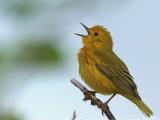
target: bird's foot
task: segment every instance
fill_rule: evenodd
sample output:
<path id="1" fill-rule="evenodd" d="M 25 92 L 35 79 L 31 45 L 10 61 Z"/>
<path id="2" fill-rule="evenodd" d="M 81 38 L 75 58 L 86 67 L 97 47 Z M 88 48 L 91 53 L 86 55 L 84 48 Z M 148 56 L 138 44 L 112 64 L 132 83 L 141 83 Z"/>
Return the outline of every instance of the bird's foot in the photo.
<path id="1" fill-rule="evenodd" d="M 92 100 L 90 99 L 90 95 L 91 95 L 95 96 L 96 92 L 94 91 L 86 91 L 84 95 L 86 96 L 84 97 L 83 101 Z M 95 105 L 94 101 L 91 101 L 91 105 Z"/>

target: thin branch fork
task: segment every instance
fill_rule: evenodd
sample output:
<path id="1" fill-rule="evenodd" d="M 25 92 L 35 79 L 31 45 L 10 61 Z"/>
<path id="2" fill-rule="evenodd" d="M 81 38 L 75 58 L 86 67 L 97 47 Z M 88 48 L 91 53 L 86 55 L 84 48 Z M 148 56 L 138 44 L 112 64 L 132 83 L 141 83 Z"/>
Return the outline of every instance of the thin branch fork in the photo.
<path id="1" fill-rule="evenodd" d="M 78 81 L 76 79 L 72 79 L 71 82 L 73 84 L 78 88 L 82 91 L 80 92 L 84 92 L 83 93 L 86 98 L 88 98 L 89 101 L 90 99 L 92 104 L 93 102 L 96 106 L 97 105 L 98 108 L 101 109 L 102 113 L 105 113 L 106 117 L 110 120 L 116 120 L 112 113 L 109 109 L 109 106 L 105 104 L 99 99 L 94 95 L 89 92 L 89 90 Z"/>

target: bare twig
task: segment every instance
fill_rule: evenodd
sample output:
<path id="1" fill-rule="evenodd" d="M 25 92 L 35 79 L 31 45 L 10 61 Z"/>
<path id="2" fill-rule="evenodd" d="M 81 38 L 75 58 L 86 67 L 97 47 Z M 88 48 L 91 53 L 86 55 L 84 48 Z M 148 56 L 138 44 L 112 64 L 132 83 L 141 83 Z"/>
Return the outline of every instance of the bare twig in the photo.
<path id="1" fill-rule="evenodd" d="M 90 100 L 91 100 L 91 103 L 95 103 L 93 104 L 97 105 L 98 108 L 101 109 L 102 113 L 106 113 L 105 114 L 109 120 L 117 120 L 115 118 L 109 109 L 109 106 L 105 104 L 99 99 L 94 95 L 89 92 L 89 90 L 78 81 L 74 79 L 72 79 L 71 82 L 73 84 L 78 88 L 82 91 L 80 92 L 83 92 L 84 96 Z"/>
<path id="2" fill-rule="evenodd" d="M 73 114 L 73 116 L 71 120 L 76 120 L 76 111 L 74 111 Z"/>

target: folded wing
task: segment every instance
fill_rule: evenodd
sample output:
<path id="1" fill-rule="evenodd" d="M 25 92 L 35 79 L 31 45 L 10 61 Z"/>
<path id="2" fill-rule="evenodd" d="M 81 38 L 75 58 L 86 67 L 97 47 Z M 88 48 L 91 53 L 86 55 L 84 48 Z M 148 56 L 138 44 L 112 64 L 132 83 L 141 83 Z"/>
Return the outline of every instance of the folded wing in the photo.
<path id="1" fill-rule="evenodd" d="M 124 62 L 119 58 L 118 57 L 114 52 L 109 52 L 97 50 L 95 52 L 95 56 L 96 56 L 98 60 L 96 66 L 96 67 L 105 77 L 113 82 L 116 87 L 122 91 L 122 93 L 129 94 L 134 96 L 140 99 L 141 99 L 137 91 L 137 86 L 133 80 L 133 78 L 130 74 L 128 69 Z"/>

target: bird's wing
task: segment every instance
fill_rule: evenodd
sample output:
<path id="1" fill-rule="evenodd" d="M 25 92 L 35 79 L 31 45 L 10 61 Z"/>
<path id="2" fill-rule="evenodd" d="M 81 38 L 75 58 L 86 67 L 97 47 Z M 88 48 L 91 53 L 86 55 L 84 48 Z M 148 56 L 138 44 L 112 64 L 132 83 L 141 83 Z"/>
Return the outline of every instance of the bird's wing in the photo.
<path id="1" fill-rule="evenodd" d="M 109 52 L 97 50 L 94 52 L 96 57 L 99 61 L 97 61 L 96 68 L 104 75 L 115 84 L 115 86 L 124 92 L 130 94 L 139 98 L 140 98 L 138 93 L 137 91 L 137 87 L 133 80 L 133 78 L 130 74 L 128 69 L 124 62 L 119 58 L 118 57 L 114 52 Z"/>

